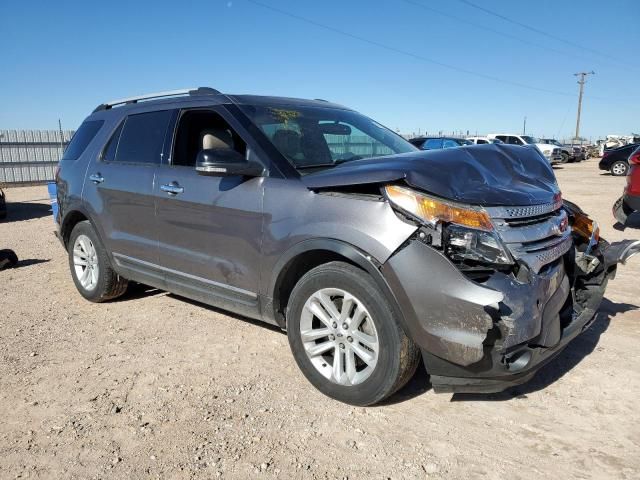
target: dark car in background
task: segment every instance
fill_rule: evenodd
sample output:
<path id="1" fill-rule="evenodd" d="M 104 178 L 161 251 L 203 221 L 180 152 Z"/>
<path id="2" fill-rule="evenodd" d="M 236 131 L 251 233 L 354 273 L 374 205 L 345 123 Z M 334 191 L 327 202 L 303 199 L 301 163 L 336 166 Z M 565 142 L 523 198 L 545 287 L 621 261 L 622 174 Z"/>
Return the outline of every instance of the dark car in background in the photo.
<path id="1" fill-rule="evenodd" d="M 473 142 L 463 138 L 449 137 L 418 137 L 409 140 L 410 143 L 422 150 L 434 150 L 452 148 L 463 146 L 473 145 Z"/>
<path id="2" fill-rule="evenodd" d="M 628 159 L 629 169 L 627 177 L 627 182 L 622 196 L 615 203 L 613 209 L 613 215 L 621 224 L 625 225 L 628 217 L 632 213 L 640 211 L 640 145 L 631 154 Z"/>
<path id="3" fill-rule="evenodd" d="M 609 171 L 613 176 L 626 176 L 629 170 L 629 157 L 640 144 L 634 143 L 636 144 L 630 144 L 604 151 L 603 155 L 599 163 L 599 170 Z"/>

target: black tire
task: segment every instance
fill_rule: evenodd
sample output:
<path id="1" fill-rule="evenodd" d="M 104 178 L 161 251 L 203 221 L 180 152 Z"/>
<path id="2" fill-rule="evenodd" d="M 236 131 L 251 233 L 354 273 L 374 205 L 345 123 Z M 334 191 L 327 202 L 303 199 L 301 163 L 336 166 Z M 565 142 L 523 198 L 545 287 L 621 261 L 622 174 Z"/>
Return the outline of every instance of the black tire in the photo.
<path id="1" fill-rule="evenodd" d="M 2 270 L 15 267 L 18 262 L 18 258 L 14 251 L 8 249 L 0 250 L 0 270 Z"/>
<path id="2" fill-rule="evenodd" d="M 305 376 L 319 391 L 332 398 L 351 405 L 364 406 L 375 404 L 391 395 L 407 383 L 415 373 L 420 359 L 420 350 L 404 332 L 399 323 L 388 300 L 372 278 L 365 271 L 343 262 L 330 262 L 310 270 L 299 280 L 292 292 L 287 309 L 287 333 L 293 355 L 299 367 Z M 368 312 L 377 332 L 379 344 L 378 360 L 369 377 L 360 384 L 347 386 L 338 384 L 328 379 L 320 373 L 312 363 L 306 353 L 300 331 L 300 322 L 305 302 L 316 292 L 325 288 L 336 288 L 344 290 L 357 298 L 365 307 Z"/>
<path id="3" fill-rule="evenodd" d="M 619 160 L 620 161 L 616 161 L 610 166 L 610 171 L 613 176 L 626 176 L 628 172 L 629 168 L 629 166 L 627 162 Z"/>
<path id="4" fill-rule="evenodd" d="M 562 159 L 562 163 L 573 163 L 574 160 L 565 152 L 563 152 L 561 153 Z"/>
<path id="5" fill-rule="evenodd" d="M 81 221 L 73 229 L 70 236 L 68 244 L 68 257 L 71 274 L 76 287 L 81 295 L 89 301 L 99 303 L 114 299 L 125 293 L 128 284 L 127 280 L 116 273 L 113 269 L 106 251 L 93 227 L 89 221 Z M 90 290 L 86 289 L 81 283 L 77 276 L 74 263 L 74 257 L 73 250 L 77 239 L 80 235 L 84 235 L 89 238 L 95 249 L 98 267 L 98 276 L 96 286 Z"/>

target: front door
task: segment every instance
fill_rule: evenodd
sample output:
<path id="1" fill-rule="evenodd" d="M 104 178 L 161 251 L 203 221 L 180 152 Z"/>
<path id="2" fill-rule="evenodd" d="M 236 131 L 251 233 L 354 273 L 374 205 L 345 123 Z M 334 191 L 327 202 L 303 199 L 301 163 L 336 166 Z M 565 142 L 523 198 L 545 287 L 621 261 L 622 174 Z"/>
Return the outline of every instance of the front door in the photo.
<path id="1" fill-rule="evenodd" d="M 232 148 L 247 156 L 247 145 L 226 120 L 222 110 L 200 109 L 182 111 L 176 129 L 173 151 L 169 165 L 159 166 L 154 193 L 156 197 L 160 265 L 164 271 L 169 290 L 211 304 L 254 316 L 258 308 L 257 298 L 261 244 L 263 179 L 234 176 L 215 177 L 199 175 L 195 169 L 196 155 L 209 143 L 218 148 Z"/>

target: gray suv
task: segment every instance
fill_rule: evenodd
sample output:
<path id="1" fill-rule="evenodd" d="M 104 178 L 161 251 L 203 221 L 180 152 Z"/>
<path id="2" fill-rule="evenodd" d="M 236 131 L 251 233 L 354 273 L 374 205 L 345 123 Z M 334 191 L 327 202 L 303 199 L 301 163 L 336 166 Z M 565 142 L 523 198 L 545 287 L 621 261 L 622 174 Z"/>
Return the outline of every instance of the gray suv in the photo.
<path id="1" fill-rule="evenodd" d="M 125 292 L 128 282 L 139 282 L 286 329 L 294 358 L 309 381 L 327 396 L 355 405 L 371 405 L 394 393 L 411 378 L 422 358 L 435 391 L 494 392 L 526 381 L 591 323 L 616 264 L 636 252 L 638 245 L 625 242 L 611 246 L 599 238 L 597 225 L 577 207 L 563 200 L 550 165 L 536 152 L 508 145 L 484 145 L 424 152 L 374 121 L 354 111 L 325 101 L 223 94 L 207 87 L 118 100 L 98 106 L 79 128 L 63 156 L 57 176 L 59 238 L 67 251 L 72 278 L 80 294 L 94 303 L 115 299 Z"/>

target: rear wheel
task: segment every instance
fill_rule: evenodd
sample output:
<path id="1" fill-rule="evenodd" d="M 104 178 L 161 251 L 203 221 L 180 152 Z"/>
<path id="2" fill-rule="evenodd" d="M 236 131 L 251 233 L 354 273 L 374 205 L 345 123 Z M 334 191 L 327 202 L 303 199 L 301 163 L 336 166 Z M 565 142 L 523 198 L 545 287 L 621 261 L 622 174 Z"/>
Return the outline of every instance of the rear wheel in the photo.
<path id="1" fill-rule="evenodd" d="M 377 403 L 401 388 L 414 374 L 420 358 L 419 348 L 405 335 L 384 294 L 366 272 L 349 264 L 341 262 L 331 262 L 313 269 L 303 276 L 293 290 L 287 311 L 287 331 L 290 345 L 296 361 L 305 376 L 315 387 L 326 395 L 345 403 L 363 406 Z"/>
<path id="2" fill-rule="evenodd" d="M 627 163 L 623 161 L 616 161 L 611 165 L 610 170 L 612 175 L 617 176 L 623 176 L 627 175 L 627 174 L 629 167 Z"/>
<path id="3" fill-rule="evenodd" d="M 126 291 L 128 281 L 116 273 L 111 266 L 106 250 L 102 245 L 92 225 L 87 221 L 82 221 L 75 226 L 71 233 L 68 245 L 68 256 L 72 276 L 77 289 L 84 298 L 93 302 L 102 302 L 119 297 Z"/>

